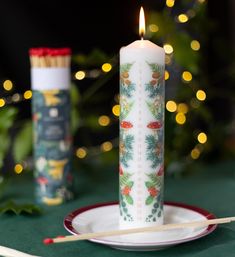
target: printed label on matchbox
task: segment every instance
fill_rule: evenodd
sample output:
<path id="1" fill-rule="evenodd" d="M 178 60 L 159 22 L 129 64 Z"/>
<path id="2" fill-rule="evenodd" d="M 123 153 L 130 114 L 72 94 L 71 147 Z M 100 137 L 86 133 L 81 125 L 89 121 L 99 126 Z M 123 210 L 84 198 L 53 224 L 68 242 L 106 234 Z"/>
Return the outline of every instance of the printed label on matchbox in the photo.
<path id="1" fill-rule="evenodd" d="M 71 169 L 71 154 L 72 138 L 70 132 L 70 90 L 33 90 L 33 95 L 32 102 L 33 112 L 34 156 L 34 165 L 35 163 L 34 175 L 37 183 L 36 190 L 36 197 L 38 202 L 50 205 L 59 204 L 72 198 L 72 193 L 70 189 L 72 184 Z"/>
<path id="2" fill-rule="evenodd" d="M 41 124 L 44 129 L 40 131 L 42 133 L 37 136 L 41 139 L 44 140 L 59 140 L 64 138 L 65 137 L 66 127 L 66 118 L 67 118 L 64 112 L 64 109 L 58 106 L 59 107 L 55 107 L 51 108 L 45 107 L 41 108 L 42 117 L 41 120 Z"/>
<path id="3" fill-rule="evenodd" d="M 37 141 L 44 140 L 50 141 L 59 140 L 63 140 L 70 133 L 69 129 L 70 115 L 70 111 L 69 90 L 51 90 L 41 91 L 35 90 L 33 93 L 33 116 Z"/>

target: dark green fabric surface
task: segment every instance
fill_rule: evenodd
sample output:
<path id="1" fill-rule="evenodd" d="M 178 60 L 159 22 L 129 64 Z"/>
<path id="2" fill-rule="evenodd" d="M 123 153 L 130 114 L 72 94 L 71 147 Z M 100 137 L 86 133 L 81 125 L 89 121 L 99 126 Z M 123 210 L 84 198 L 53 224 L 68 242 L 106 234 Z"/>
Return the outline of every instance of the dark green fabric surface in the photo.
<path id="1" fill-rule="evenodd" d="M 46 210 L 43 215 L 37 217 L 27 216 L 18 216 L 6 214 L 0 216 L 0 245 L 6 246 L 26 252 L 44 257 L 71 257 L 110 256 L 114 257 L 119 256 L 125 257 L 132 256 L 159 256 L 163 257 L 192 256 L 198 257 L 235 256 L 235 223 L 221 225 L 211 234 L 203 238 L 175 246 L 164 250 L 151 252 L 132 252 L 116 250 L 106 246 L 93 243 L 88 241 L 64 243 L 45 246 L 42 242 L 43 238 L 68 234 L 63 227 L 63 219 L 67 214 L 76 209 L 82 207 L 92 204 L 109 201 L 118 200 L 118 176 L 116 168 L 106 168 L 97 166 L 96 169 L 75 171 L 77 179 L 76 187 L 77 191 L 77 196 L 75 200 L 60 206 L 43 208 Z M 165 200 L 184 203 L 197 206 L 205 209 L 213 213 L 218 217 L 231 216 L 235 216 L 235 162 L 228 162 L 215 165 L 215 164 L 198 169 L 193 175 L 179 178 L 174 178 L 166 177 L 165 182 Z M 27 175 L 21 175 L 14 180 L 5 196 L 22 200 L 33 200 L 33 181 L 31 176 Z"/>

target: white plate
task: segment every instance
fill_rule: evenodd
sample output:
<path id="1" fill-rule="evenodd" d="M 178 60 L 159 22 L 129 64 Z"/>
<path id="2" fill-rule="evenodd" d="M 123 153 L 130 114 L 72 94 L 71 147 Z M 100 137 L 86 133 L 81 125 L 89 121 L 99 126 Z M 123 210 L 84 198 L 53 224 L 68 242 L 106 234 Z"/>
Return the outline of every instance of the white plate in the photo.
<path id="1" fill-rule="evenodd" d="M 200 228 L 191 228 L 177 229 L 160 232 L 146 233 L 117 236 L 90 239 L 90 241 L 102 244 L 118 249 L 126 250 L 143 251 L 158 250 L 181 243 L 191 241 L 202 237 L 214 231 L 217 225 L 211 225 Z M 66 216 L 64 220 L 64 228 L 72 234 L 80 234 L 114 230 L 118 229 L 119 210 L 119 206 L 117 202 L 113 203 L 103 203 L 85 207 L 76 210 Z M 189 222 L 206 220 L 216 218 L 213 214 L 200 208 L 179 203 L 164 203 L 164 224 Z"/>

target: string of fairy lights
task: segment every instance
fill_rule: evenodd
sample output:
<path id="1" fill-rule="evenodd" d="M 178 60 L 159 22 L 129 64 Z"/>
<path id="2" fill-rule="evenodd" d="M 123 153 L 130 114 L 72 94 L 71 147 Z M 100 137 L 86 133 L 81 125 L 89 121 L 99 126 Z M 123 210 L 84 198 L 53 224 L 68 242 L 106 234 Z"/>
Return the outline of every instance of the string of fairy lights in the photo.
<path id="1" fill-rule="evenodd" d="M 187 116 L 190 111 L 190 108 L 199 108 L 201 104 L 207 99 L 206 91 L 200 88 L 195 92 L 195 96 L 191 99 L 189 104 L 182 102 L 177 103 L 175 100 L 171 99 L 167 100 L 165 106 L 167 111 L 174 114 L 175 121 L 179 126 L 183 126 L 187 121 Z M 83 159 L 89 156 L 93 156 L 103 152 L 110 152 L 114 147 L 118 147 L 118 138 L 101 143 L 100 145 L 88 148 L 84 146 L 81 146 L 75 149 L 74 153 L 79 159 Z M 107 62 L 103 64 L 100 68 L 89 70 L 79 70 L 73 74 L 73 79 L 80 81 L 89 78 L 96 79 L 112 70 L 112 64 Z M 97 117 L 97 123 L 103 127 L 109 127 L 112 123 L 114 116 L 117 121 L 120 114 L 119 95 L 115 95 L 114 99 L 116 103 L 112 106 L 112 117 L 103 114 Z M 0 98 L 0 108 L 8 105 L 26 100 L 30 100 L 32 97 L 32 90 L 27 90 L 22 93 L 14 93 L 13 95 Z M 207 141 L 207 135 L 203 130 L 197 133 L 197 141 L 194 147 L 188 155 L 194 160 L 199 158 L 203 150 L 203 146 Z M 195 11 L 190 9 L 185 13 L 181 13 L 175 17 L 175 21 L 179 23 L 185 23 L 187 22 L 196 15 Z M 172 60 L 174 53 L 174 46 L 169 43 L 165 43 L 163 46 L 166 54 L 166 60 L 165 58 L 166 67 L 172 64 Z M 193 81 L 193 76 L 191 72 L 185 69 L 181 74 L 182 82 L 187 85 Z M 13 82 L 8 79 L 2 82 L 2 86 L 5 91 L 10 92 L 13 90 L 14 86 Z M 190 43 L 191 51 L 200 51 L 201 44 L 197 39 L 193 39 Z M 15 172 L 19 174 L 26 168 L 27 164 L 25 161 L 23 164 L 17 163 L 14 168 Z M 157 24 L 150 24 L 148 27 L 149 32 L 153 33 L 157 33 L 160 29 Z M 166 0 L 166 8 L 173 8 L 175 4 L 175 0 Z M 165 73 L 165 79 L 166 81 L 170 79 L 171 75 L 168 69 L 166 68 Z M 198 3 L 202 4 L 207 0 L 197 0 Z"/>

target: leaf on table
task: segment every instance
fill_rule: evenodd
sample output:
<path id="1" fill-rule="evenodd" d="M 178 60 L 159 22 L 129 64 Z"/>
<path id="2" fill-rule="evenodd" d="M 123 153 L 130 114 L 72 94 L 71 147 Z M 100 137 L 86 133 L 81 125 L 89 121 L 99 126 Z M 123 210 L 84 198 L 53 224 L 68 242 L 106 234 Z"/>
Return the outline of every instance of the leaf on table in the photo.
<path id="1" fill-rule="evenodd" d="M 37 205 L 31 203 L 25 204 L 19 204 L 11 200 L 8 201 L 0 205 L 0 212 L 1 214 L 6 213 L 12 213 L 17 215 L 24 214 L 31 214 L 33 215 L 38 214 L 42 214 L 42 209 Z"/>

